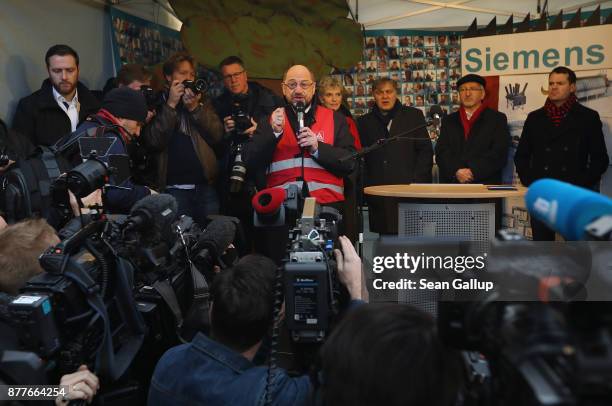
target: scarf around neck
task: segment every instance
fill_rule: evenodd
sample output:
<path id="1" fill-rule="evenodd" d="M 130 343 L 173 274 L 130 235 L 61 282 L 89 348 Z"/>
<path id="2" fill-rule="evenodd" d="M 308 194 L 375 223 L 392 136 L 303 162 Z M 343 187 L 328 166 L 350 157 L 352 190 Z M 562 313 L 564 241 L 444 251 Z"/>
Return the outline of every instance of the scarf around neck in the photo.
<path id="1" fill-rule="evenodd" d="M 571 109 L 577 101 L 576 95 L 573 92 L 568 99 L 562 105 L 558 107 L 551 101 L 547 98 L 544 106 L 546 111 L 547 116 L 551 121 L 555 127 L 558 127 L 565 118 Z"/>
<path id="2" fill-rule="evenodd" d="M 474 125 L 486 107 L 484 104 L 481 104 L 474 112 L 468 120 L 466 109 L 462 105 L 459 110 L 461 122 L 464 132 L 464 137 L 467 142 L 470 135 L 472 129 Z"/>

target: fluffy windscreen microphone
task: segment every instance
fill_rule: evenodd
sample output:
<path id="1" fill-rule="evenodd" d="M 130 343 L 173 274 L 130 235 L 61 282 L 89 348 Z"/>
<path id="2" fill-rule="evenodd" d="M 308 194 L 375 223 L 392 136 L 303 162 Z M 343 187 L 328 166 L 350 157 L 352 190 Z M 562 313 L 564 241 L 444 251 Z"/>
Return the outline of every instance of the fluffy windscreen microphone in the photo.
<path id="1" fill-rule="evenodd" d="M 234 240 L 236 232 L 236 225 L 230 218 L 221 216 L 214 219 L 206 228 L 193 249 L 192 252 L 199 252 L 198 257 L 208 256 L 216 260 L 220 258 L 228 247 Z"/>
<path id="2" fill-rule="evenodd" d="M 283 188 L 276 187 L 272 188 L 268 188 L 260 191 L 252 198 L 252 206 L 259 215 L 269 215 L 277 212 L 283 203 L 286 197 L 286 193 Z"/>
<path id="3" fill-rule="evenodd" d="M 126 230 L 131 230 L 136 229 L 145 234 L 149 232 L 159 231 L 164 235 L 171 232 L 171 224 L 176 220 L 178 212 L 178 205 L 176 199 L 172 196 L 168 194 L 156 194 L 145 197 L 134 204 L 126 221 Z"/>

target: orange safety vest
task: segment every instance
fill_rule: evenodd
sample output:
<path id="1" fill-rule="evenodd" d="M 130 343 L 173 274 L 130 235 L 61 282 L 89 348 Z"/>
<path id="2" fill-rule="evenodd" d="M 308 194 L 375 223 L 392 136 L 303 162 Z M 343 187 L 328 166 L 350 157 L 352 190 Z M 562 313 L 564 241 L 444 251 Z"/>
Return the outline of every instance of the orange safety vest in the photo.
<path id="1" fill-rule="evenodd" d="M 301 189 L 303 182 L 296 180 L 302 176 L 302 161 L 301 150 L 297 143 L 297 139 L 285 112 L 285 124 L 283 133 L 274 151 L 273 157 L 267 173 L 267 187 L 287 187 L 293 183 Z M 332 174 L 321 166 L 311 155 L 308 151 L 304 151 L 304 179 L 308 185 L 310 196 L 316 198 L 317 202 L 322 204 L 335 202 L 344 200 L 344 192 L 343 179 Z M 317 136 L 319 142 L 323 142 L 330 145 L 334 145 L 334 127 L 333 110 L 317 105 L 315 116 L 315 122 L 310 128 Z"/>

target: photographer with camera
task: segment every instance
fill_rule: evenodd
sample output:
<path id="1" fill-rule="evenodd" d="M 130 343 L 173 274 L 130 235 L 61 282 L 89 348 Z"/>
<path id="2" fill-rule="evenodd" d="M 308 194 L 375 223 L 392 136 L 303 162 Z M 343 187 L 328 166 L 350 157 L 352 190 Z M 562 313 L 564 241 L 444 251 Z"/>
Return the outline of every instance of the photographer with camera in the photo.
<path id="1" fill-rule="evenodd" d="M 151 146 L 151 141 L 146 126 L 155 116 L 157 109 L 163 101 L 161 93 L 154 90 L 151 86 L 152 72 L 140 64 L 125 64 L 120 69 L 115 80 L 115 85 L 118 87 L 126 86 L 143 93 L 147 102 L 147 117 L 145 121 L 145 126 L 141 132 L 140 136 L 128 145 L 128 153 L 130 157 L 132 165 L 132 176 L 135 182 L 156 189 L 160 188 L 157 181 L 157 152 L 154 142 Z"/>
<path id="2" fill-rule="evenodd" d="M 158 109 L 156 115 L 143 131 L 143 136 L 149 148 L 158 151 L 158 182 L 160 189 L 175 197 L 179 206 L 179 215 L 188 215 L 200 224 L 205 224 L 206 215 L 219 213 L 219 204 L 217 194 L 214 187 L 218 172 L 216 155 L 211 147 L 222 140 L 223 127 L 209 100 L 204 99 L 203 93 L 206 89 L 206 83 L 202 80 L 196 80 L 196 66 L 192 56 L 184 52 L 179 52 L 168 59 L 163 66 L 163 72 L 167 81 L 167 92 L 163 95 L 165 102 Z"/>
<path id="3" fill-rule="evenodd" d="M 273 322 L 273 311 L 275 299 L 276 265 L 270 259 L 257 255 L 246 255 L 232 268 L 217 275 L 211 289 L 212 301 L 210 312 L 211 326 L 211 339 L 199 333 L 191 343 L 178 346 L 170 350 L 161 358 L 154 372 L 149 394 L 148 405 L 227 404 L 263 404 L 268 391 L 274 405 L 307 405 L 311 399 L 311 385 L 308 376 L 290 377 L 285 370 L 274 368 L 268 386 L 268 368 L 254 365 L 253 360 Z M 343 252 L 335 251 L 340 281 L 346 286 L 353 301 L 361 301 L 363 284 L 361 262 L 350 241 L 345 237 L 339 237 Z"/>
<path id="4" fill-rule="evenodd" d="M 91 138 L 89 130 L 97 128 L 101 129 L 101 134 L 95 133 L 95 138 L 110 138 L 110 146 L 104 151 L 97 151 L 95 157 L 107 166 L 113 166 L 109 160 L 113 157 L 124 158 L 125 163 L 129 162 L 127 149 L 129 144 L 139 136 L 143 124 L 147 116 L 146 100 L 142 93 L 126 86 L 109 91 L 103 100 L 101 109 L 94 115 L 87 118 L 68 139 L 64 141 L 64 145 L 73 142 L 77 137 L 80 142 L 86 137 Z M 109 184 L 103 197 L 103 204 L 108 213 L 119 214 L 128 214 L 134 203 L 142 198 L 156 192 L 145 186 L 134 184 L 128 175 L 124 180 L 125 174 L 111 173 L 109 179 Z M 79 149 L 80 159 L 85 160 L 89 159 L 91 151 L 82 149 L 90 147 L 82 146 L 79 141 Z"/>
<path id="5" fill-rule="evenodd" d="M 38 261 L 38 257 L 49 247 L 59 243 L 59 239 L 53 228 L 42 219 L 30 219 L 7 227 L 0 232 L 0 285 L 0 306 L 1 308 L 10 296 L 18 293 L 19 289 L 23 287 L 29 279 L 43 271 Z M 56 405 L 67 405 L 68 401 L 82 399 L 90 402 L 99 388 L 98 378 L 83 365 L 75 372 L 61 377 L 60 384 L 68 386 L 68 393 L 56 400 Z M 13 327 L 11 320 L 4 319 L 4 315 L 0 311 L 0 349 L 7 351 L 16 350 L 20 348 L 16 332 Z M 5 371 L 0 363 L 0 382 L 7 376 L 12 376 L 11 371 Z M 5 384 L 45 384 L 45 382 L 1 382 Z"/>
<path id="6" fill-rule="evenodd" d="M 219 160 L 219 177 L 218 190 L 221 201 L 221 207 L 225 214 L 238 217 L 245 228 L 248 235 L 252 235 L 252 208 L 248 202 L 254 191 L 254 186 L 242 158 L 242 150 L 245 142 L 252 136 L 260 121 L 265 121 L 279 103 L 279 98 L 269 89 L 256 82 L 248 80 L 248 73 L 242 60 L 236 56 L 228 56 L 219 65 L 225 89 L 221 95 L 212 101 L 218 116 L 223 120 L 225 135 L 224 140 L 216 149 Z"/>

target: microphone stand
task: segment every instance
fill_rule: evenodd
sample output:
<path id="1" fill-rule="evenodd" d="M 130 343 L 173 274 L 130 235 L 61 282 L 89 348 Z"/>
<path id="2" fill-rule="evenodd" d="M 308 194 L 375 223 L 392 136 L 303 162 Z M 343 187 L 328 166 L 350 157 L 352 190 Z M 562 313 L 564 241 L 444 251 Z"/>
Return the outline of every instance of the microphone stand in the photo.
<path id="1" fill-rule="evenodd" d="M 358 223 L 357 225 L 359 233 L 358 240 L 358 253 L 360 258 L 363 258 L 364 228 L 363 210 L 364 198 L 365 156 L 381 148 L 394 141 L 401 139 L 405 139 L 431 142 L 430 138 L 410 138 L 406 136 L 412 133 L 430 126 L 434 124 L 434 120 L 426 119 L 425 123 L 406 131 L 400 133 L 392 137 L 378 139 L 376 142 L 371 145 L 337 160 L 341 163 L 353 160 L 356 161 L 358 168 L 357 193 L 358 215 Z"/>

